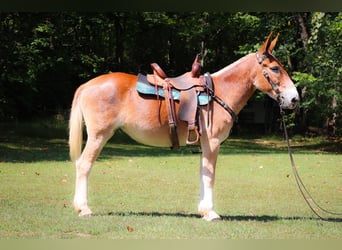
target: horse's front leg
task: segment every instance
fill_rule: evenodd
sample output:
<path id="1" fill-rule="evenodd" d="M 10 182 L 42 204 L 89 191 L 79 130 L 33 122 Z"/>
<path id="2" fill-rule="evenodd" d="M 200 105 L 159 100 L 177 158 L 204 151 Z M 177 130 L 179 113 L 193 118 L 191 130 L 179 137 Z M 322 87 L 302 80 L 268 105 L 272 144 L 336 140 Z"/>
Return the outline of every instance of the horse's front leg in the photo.
<path id="1" fill-rule="evenodd" d="M 200 168 L 200 200 L 198 208 L 199 213 L 204 217 L 202 218 L 208 221 L 219 220 L 221 219 L 219 215 L 214 211 L 213 200 L 213 190 L 215 179 L 215 173 L 216 163 L 220 146 L 219 140 L 213 139 L 209 141 L 204 139 L 205 140 L 201 140 L 202 153 L 201 157 Z"/>

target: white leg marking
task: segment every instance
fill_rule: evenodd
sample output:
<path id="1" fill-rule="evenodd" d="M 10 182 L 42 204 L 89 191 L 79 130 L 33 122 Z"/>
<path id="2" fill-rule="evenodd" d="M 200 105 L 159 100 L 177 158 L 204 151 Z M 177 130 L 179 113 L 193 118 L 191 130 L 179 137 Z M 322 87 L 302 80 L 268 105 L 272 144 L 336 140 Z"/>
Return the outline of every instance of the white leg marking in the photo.
<path id="1" fill-rule="evenodd" d="M 75 188 L 74 205 L 75 209 L 79 212 L 79 216 L 90 216 L 92 213 L 88 206 L 87 196 L 88 186 L 88 177 L 91 171 L 93 164 L 106 141 L 103 137 L 93 137 L 89 136 L 85 147 L 80 158 L 76 162 L 76 179 Z"/>
<path id="2" fill-rule="evenodd" d="M 215 169 L 216 163 L 219 147 L 219 142 L 213 150 L 208 149 L 202 149 L 203 151 L 201 158 L 200 171 L 200 201 L 198 206 L 198 210 L 205 220 L 209 221 L 218 220 L 221 218 L 214 210 L 213 201 L 213 188 L 215 180 Z"/>
<path id="3" fill-rule="evenodd" d="M 79 216 L 90 216 L 92 213 L 87 204 L 87 195 L 88 177 L 90 172 L 91 166 L 91 164 L 84 163 L 83 164 L 81 160 L 77 160 L 76 163 L 76 183 L 75 188 L 74 205 L 75 209 L 79 212 Z"/>

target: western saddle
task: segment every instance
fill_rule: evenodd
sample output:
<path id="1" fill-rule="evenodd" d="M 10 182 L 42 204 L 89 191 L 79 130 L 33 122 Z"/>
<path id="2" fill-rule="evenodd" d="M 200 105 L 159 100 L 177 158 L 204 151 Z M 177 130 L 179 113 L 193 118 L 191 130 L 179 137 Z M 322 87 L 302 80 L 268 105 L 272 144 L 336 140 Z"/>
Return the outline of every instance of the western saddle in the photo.
<path id="1" fill-rule="evenodd" d="M 203 76 L 200 76 L 201 70 L 201 66 L 198 60 L 198 56 L 197 54 L 192 66 L 192 70 L 180 76 L 172 78 L 169 78 L 157 63 L 152 63 L 151 66 L 153 70 L 153 74 L 147 74 L 147 80 L 157 88 L 162 87 L 164 92 L 168 116 L 168 121 L 170 129 L 170 136 L 172 144 L 172 149 L 176 149 L 179 147 L 179 143 L 177 129 L 177 120 L 174 100 L 172 96 L 172 90 L 173 88 L 180 91 L 180 97 L 178 115 L 179 120 L 187 122 L 188 126 L 187 145 L 191 145 L 196 144 L 199 140 L 200 135 L 199 130 L 200 123 L 198 121 L 198 93 L 204 91 L 206 87 L 206 82 Z"/>

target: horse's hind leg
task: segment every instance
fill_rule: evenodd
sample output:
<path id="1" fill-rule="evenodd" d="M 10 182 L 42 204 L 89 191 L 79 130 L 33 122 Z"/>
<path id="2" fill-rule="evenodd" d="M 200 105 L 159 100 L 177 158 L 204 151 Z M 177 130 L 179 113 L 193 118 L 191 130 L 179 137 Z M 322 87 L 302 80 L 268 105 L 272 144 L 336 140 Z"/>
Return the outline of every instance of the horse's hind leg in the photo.
<path id="1" fill-rule="evenodd" d="M 76 162 L 76 180 L 74 202 L 74 207 L 78 212 L 80 216 L 89 216 L 93 213 L 89 208 L 87 202 L 88 177 L 92 168 L 93 164 L 97 158 L 106 142 L 111 137 L 112 133 L 108 132 L 100 135 L 89 135 L 87 140 L 86 145 L 80 157 Z"/>

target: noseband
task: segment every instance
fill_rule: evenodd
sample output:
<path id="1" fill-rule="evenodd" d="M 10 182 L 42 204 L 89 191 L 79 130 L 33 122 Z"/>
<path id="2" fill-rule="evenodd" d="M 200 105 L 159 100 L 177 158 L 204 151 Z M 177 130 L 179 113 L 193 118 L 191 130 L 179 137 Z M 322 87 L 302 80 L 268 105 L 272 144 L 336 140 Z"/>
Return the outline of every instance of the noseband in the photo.
<path id="1" fill-rule="evenodd" d="M 264 67 L 262 66 L 262 62 L 267 58 L 267 54 L 265 52 L 260 59 L 258 52 L 256 52 L 256 57 L 259 64 L 260 64 L 262 68 L 262 72 L 265 78 L 266 78 L 270 85 L 272 89 L 276 94 L 276 98 L 278 102 L 279 104 L 280 102 L 280 91 L 278 87 L 271 79 L 268 73 Z"/>

